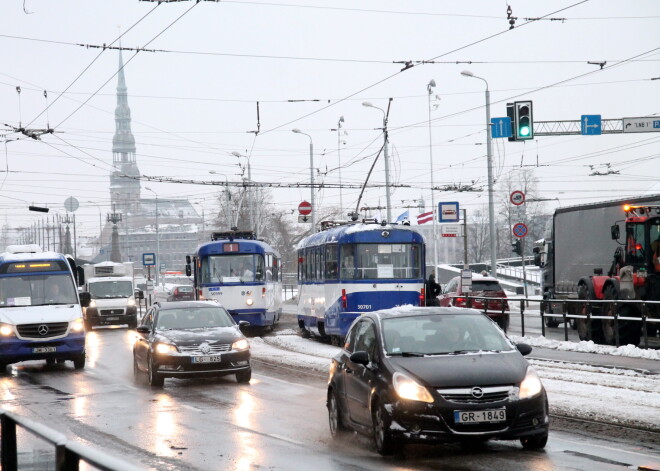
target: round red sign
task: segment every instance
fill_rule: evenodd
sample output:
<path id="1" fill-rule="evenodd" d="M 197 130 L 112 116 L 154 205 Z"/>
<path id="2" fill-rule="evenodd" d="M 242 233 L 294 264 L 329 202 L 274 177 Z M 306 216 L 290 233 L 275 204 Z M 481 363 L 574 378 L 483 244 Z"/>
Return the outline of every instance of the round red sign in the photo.
<path id="1" fill-rule="evenodd" d="M 312 210 L 312 206 L 309 202 L 305 201 L 304 201 L 299 204 L 298 209 L 300 215 L 307 215 L 311 214 Z"/>

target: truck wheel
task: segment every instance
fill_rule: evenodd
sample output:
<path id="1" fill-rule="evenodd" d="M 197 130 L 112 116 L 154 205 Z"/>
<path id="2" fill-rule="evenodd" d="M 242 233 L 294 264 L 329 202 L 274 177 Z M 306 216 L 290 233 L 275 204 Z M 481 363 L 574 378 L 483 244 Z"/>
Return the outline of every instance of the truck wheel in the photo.
<path id="1" fill-rule="evenodd" d="M 577 328 L 580 340 L 586 341 L 590 338 L 594 343 L 601 344 L 605 344 L 601 320 L 595 319 L 597 320 L 592 319 L 590 330 L 586 319 L 579 318 L 581 319 L 577 319 Z M 594 299 L 593 293 L 590 293 L 590 291 L 586 284 L 582 283 L 578 285 L 578 299 Z M 587 303 L 580 303 L 578 306 L 578 314 L 587 316 L 588 311 L 588 307 Z M 593 314 L 593 309 L 591 313 Z"/>
<path id="2" fill-rule="evenodd" d="M 77 357 L 73 360 L 74 364 L 74 368 L 78 370 L 83 368 L 85 367 L 86 359 L 86 354 L 84 353 Z"/>
<path id="3" fill-rule="evenodd" d="M 620 320 L 618 321 L 619 337 L 619 345 L 626 345 L 631 344 L 635 346 L 639 344 L 641 337 L 641 322 Z M 606 343 L 612 345 L 616 345 L 616 328 L 614 320 L 603 320 L 603 331 Z M 616 287 L 610 284 L 604 289 L 604 296 L 606 300 L 617 300 L 619 296 Z M 628 305 L 619 306 L 619 315 L 625 317 L 641 317 L 638 313 L 634 312 L 633 308 Z M 614 317 L 616 313 L 614 303 L 609 303 L 604 305 L 604 315 Z"/>

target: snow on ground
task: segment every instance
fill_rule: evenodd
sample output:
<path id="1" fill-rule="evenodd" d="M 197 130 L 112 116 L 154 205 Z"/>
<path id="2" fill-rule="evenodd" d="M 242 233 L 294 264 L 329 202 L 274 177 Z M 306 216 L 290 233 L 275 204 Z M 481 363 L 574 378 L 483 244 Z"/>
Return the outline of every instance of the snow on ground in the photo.
<path id="1" fill-rule="evenodd" d="M 586 365 L 529 359 L 541 378 L 548 394 L 551 413 L 578 418 L 639 427 L 660 431 L 660 377 L 623 369 L 597 367 Z M 312 339 L 303 339 L 291 328 L 273 336 L 251 339 L 252 355 L 256 358 L 296 368 L 304 368 L 320 373 L 328 373 L 331 358 L 339 352 L 340 348 L 321 343 Z M 542 337 L 534 338 L 509 336 L 515 342 L 523 341 L 531 345 L 567 350 L 584 351 L 595 353 L 630 356 L 655 359 L 660 359 L 657 351 L 650 351 L 628 346 L 618 348 L 598 345 L 588 342 L 562 342 L 546 340 Z"/>
<path id="2" fill-rule="evenodd" d="M 547 348 L 558 350 L 600 354 L 657 360 L 660 360 L 660 350 L 643 349 L 630 345 L 617 347 L 613 346 L 595 344 L 593 341 L 578 341 L 580 342 L 549 340 L 542 336 L 536 337 L 521 337 L 509 334 L 508 337 L 513 341 L 517 343 L 526 343 L 532 346 Z"/>

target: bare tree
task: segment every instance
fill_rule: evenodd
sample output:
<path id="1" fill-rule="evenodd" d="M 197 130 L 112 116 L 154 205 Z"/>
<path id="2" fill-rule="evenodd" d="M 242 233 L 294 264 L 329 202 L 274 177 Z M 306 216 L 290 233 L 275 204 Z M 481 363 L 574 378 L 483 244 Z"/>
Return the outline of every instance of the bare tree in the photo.
<path id="1" fill-rule="evenodd" d="M 489 218 L 487 206 L 483 206 L 475 211 L 470 211 L 468 218 L 469 232 L 470 236 L 468 242 L 469 259 L 473 262 L 481 262 L 485 261 L 486 257 L 489 253 L 490 242 L 489 231 Z"/>

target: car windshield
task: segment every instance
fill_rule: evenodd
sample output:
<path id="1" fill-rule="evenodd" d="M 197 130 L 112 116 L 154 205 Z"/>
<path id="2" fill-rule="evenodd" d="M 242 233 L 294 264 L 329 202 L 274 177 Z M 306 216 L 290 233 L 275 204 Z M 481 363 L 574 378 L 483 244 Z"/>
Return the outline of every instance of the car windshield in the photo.
<path id="1" fill-rule="evenodd" d="M 71 276 L 67 274 L 27 275 L 0 277 L 0 307 L 25 306 L 47 305 L 58 304 L 77 304 L 78 300 L 75 287 Z"/>
<path id="2" fill-rule="evenodd" d="M 195 308 L 186 308 L 161 310 L 157 318 L 156 328 L 161 330 L 176 329 L 195 329 L 204 328 L 227 327 L 235 325 L 234 321 L 224 308 L 220 307 L 199 307 Z"/>
<path id="3" fill-rule="evenodd" d="M 191 286 L 178 286 L 176 289 L 178 293 L 192 293 L 193 291 L 193 287 Z"/>
<path id="4" fill-rule="evenodd" d="M 133 295 L 132 281 L 106 280 L 104 281 L 89 282 L 89 290 L 90 294 L 93 299 L 114 298 L 127 298 Z"/>
<path id="5" fill-rule="evenodd" d="M 434 355 L 453 354 L 482 351 L 510 351 L 514 349 L 512 345 L 491 320 L 484 316 L 470 315 L 420 315 L 383 319 L 382 327 L 385 351 L 389 355 Z"/>

